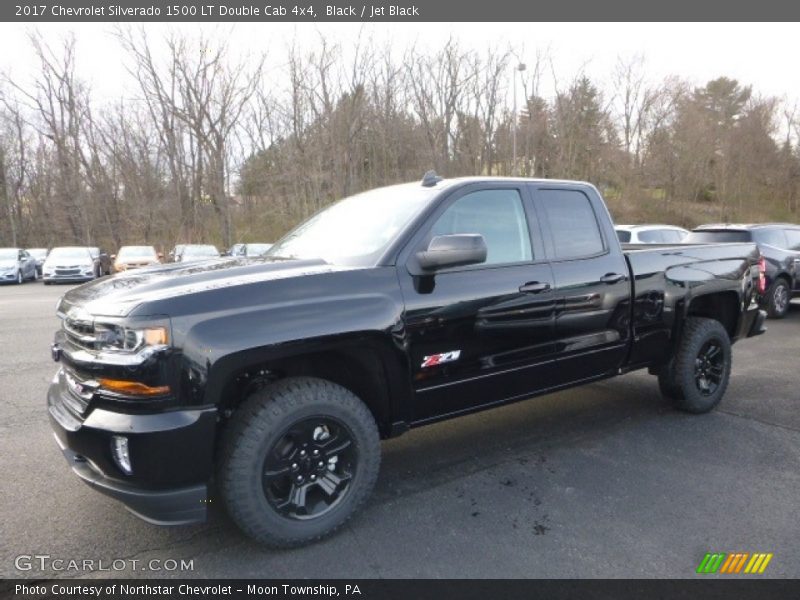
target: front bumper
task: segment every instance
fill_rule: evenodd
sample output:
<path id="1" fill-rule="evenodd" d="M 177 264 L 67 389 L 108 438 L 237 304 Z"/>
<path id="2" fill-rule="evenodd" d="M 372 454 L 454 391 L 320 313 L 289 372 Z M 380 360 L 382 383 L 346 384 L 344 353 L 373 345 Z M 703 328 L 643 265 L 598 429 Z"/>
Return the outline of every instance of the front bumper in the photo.
<path id="1" fill-rule="evenodd" d="M 158 525 L 178 525 L 202 522 L 206 520 L 207 486 L 203 484 L 171 490 L 147 490 L 124 484 L 106 477 L 92 466 L 87 459 L 65 446 L 57 434 L 54 434 L 55 439 L 72 470 L 82 481 L 99 492 L 122 502 L 130 512 L 150 523 Z"/>
<path id="2" fill-rule="evenodd" d="M 217 411 L 213 408 L 171 411 L 154 414 L 128 414 L 87 406 L 84 414 L 80 414 L 81 405 L 71 398 L 62 369 L 48 390 L 48 413 L 57 443 L 75 474 L 94 489 L 120 501 L 133 513 L 151 523 L 162 525 L 178 525 L 205 521 L 207 512 L 207 486 L 211 473 Z M 112 439 L 115 435 L 127 437 L 133 473 L 126 475 L 113 458 Z"/>
<path id="3" fill-rule="evenodd" d="M 54 274 L 49 274 L 45 273 L 42 277 L 43 281 L 48 282 L 85 282 L 93 280 L 95 278 L 94 274 L 72 274 L 68 275 Z"/>

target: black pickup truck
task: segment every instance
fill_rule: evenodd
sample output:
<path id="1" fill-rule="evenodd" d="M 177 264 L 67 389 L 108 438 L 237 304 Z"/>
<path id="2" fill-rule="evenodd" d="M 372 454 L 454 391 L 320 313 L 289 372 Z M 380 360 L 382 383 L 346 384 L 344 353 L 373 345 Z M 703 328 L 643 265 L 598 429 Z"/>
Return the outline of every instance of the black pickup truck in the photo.
<path id="1" fill-rule="evenodd" d="M 754 243 L 658 246 L 622 251 L 602 197 L 592 185 L 578 182 L 481 177 L 445 180 L 429 172 L 421 182 L 378 189 L 343 199 L 300 225 L 258 259 L 222 258 L 201 263 L 165 265 L 121 274 L 69 290 L 57 305 L 62 324 L 51 350 L 60 367 L 48 391 L 48 410 L 58 443 L 76 475 L 101 492 L 118 499 L 141 518 L 160 525 L 203 521 L 211 495 L 219 496 L 238 525 L 253 538 L 272 546 L 289 546 L 312 541 L 335 530 L 367 499 L 379 473 L 380 439 L 399 435 L 409 428 L 645 368 L 658 377 L 660 390 L 681 410 L 706 413 L 722 399 L 730 377 L 732 342 L 764 332 L 764 313 L 755 302 L 764 279 Z"/>

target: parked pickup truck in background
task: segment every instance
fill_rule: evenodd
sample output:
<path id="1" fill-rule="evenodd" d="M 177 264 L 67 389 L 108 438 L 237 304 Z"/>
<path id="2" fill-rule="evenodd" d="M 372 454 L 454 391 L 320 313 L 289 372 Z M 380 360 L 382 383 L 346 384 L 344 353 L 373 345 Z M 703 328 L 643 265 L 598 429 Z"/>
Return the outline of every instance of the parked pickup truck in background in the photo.
<path id="1" fill-rule="evenodd" d="M 758 309 L 759 257 L 755 243 L 659 246 L 623 252 L 602 199 L 595 187 L 581 182 L 494 178 L 443 179 L 429 172 L 421 182 L 374 190 L 339 201 L 299 226 L 258 259 L 223 258 L 190 265 L 172 264 L 117 275 L 68 291 L 57 306 L 62 325 L 51 350 L 60 367 L 48 392 L 48 409 L 56 438 L 74 472 L 90 486 L 121 501 L 145 520 L 166 525 L 204 520 L 210 496 L 220 497 L 237 524 L 254 539 L 273 546 L 291 546 L 315 540 L 341 526 L 367 498 L 379 473 L 380 439 L 396 436 L 413 427 L 645 368 L 658 377 L 659 389 L 681 410 L 701 414 L 722 400 L 730 377 L 732 342 L 764 332 L 765 312 Z"/>

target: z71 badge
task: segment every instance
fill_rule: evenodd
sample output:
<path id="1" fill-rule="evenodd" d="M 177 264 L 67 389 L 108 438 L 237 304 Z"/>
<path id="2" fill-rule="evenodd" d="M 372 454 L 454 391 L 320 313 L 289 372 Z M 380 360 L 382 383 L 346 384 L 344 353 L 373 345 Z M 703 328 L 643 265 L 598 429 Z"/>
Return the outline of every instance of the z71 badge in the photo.
<path id="1" fill-rule="evenodd" d="M 422 368 L 430 367 L 450 362 L 454 362 L 460 358 L 460 349 L 448 352 L 436 354 L 429 356 L 425 356 L 421 365 Z"/>

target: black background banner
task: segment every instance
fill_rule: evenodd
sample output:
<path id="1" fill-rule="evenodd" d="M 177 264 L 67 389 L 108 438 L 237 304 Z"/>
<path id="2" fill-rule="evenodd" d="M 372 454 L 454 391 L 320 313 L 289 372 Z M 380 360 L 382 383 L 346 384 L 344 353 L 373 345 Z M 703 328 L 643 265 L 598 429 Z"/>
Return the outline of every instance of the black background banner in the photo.
<path id="1" fill-rule="evenodd" d="M 3 0 L 0 4 L 0 20 L 15 22 L 157 22 L 274 22 L 279 21 L 312 23 L 329 21 L 374 22 L 401 21 L 409 22 L 552 21 L 702 21 L 707 22 L 730 21 L 800 21 L 800 3 L 783 0 L 672 0 L 668 2 L 639 0 L 398 0 L 392 2 L 355 0 L 349 2 L 338 0 L 93 0 Z M 603 31 L 600 26 L 597 31 L 598 39 L 602 39 Z M 681 35 L 676 25 L 676 39 Z"/>
<path id="2" fill-rule="evenodd" d="M 756 600 L 800 598 L 800 580 L 774 580 L 737 577 L 724 579 L 699 576 L 697 579 L 675 580 L 282 580 L 131 580 L 69 579 L 32 581 L 8 580 L 0 581 L 0 598 L 19 600 L 92 600 L 137 600 L 159 598 L 262 600 L 269 598 L 282 600 L 331 598 L 365 600 L 484 600 L 494 598 L 506 600 L 530 600 L 541 598 L 572 600 L 595 598 L 618 600 L 719 598 Z"/>

